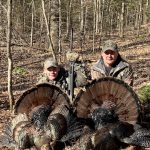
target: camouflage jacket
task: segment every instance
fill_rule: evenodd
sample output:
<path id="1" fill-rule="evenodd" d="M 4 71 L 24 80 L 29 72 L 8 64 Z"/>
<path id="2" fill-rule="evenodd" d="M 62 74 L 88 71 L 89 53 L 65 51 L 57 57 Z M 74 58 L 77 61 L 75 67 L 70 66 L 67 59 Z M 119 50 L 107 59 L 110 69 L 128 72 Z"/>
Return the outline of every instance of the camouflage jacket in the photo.
<path id="1" fill-rule="evenodd" d="M 74 68 L 75 75 L 74 76 L 75 80 L 74 78 L 75 86 L 76 87 L 80 87 L 85 86 L 88 82 L 88 78 L 86 74 L 87 74 L 85 68 L 85 64 L 80 62 L 81 61 L 79 61 L 75 63 Z"/>
<path id="2" fill-rule="evenodd" d="M 133 84 L 133 72 L 131 66 L 124 60 L 119 56 L 119 57 L 114 67 L 113 66 L 108 74 L 107 71 L 106 66 L 105 66 L 102 58 L 97 61 L 97 63 L 92 66 L 91 71 L 91 75 L 92 79 L 98 79 L 102 77 L 109 76 L 110 76 L 120 79 L 124 81 L 130 85 L 132 86 Z"/>
<path id="3" fill-rule="evenodd" d="M 64 68 L 61 68 L 57 78 L 55 79 L 57 80 L 49 80 L 47 76 L 44 74 L 41 75 L 38 79 L 38 84 L 43 83 L 49 83 L 57 86 L 64 90 L 64 91 L 68 93 L 69 88 L 68 90 L 68 88 L 70 83 L 68 82 L 70 82 L 69 77 L 69 72 L 68 68 L 66 71 Z M 74 65 L 74 88 L 82 87 L 86 85 L 88 83 L 86 73 L 85 71 L 85 67 L 83 63 L 77 62 Z"/>
<path id="4" fill-rule="evenodd" d="M 62 90 L 67 91 L 68 89 L 68 85 L 67 78 L 68 74 L 66 70 L 64 68 L 60 68 L 60 70 L 58 76 L 55 80 L 49 80 L 47 76 L 43 73 L 38 79 L 38 84 L 43 83 L 49 83 L 57 86 L 61 88 Z"/>

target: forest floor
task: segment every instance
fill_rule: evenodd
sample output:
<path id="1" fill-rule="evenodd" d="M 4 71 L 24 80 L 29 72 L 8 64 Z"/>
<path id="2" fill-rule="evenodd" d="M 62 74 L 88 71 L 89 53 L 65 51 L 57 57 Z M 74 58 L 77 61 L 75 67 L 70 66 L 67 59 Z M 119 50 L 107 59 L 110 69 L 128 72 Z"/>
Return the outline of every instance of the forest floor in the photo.
<path id="1" fill-rule="evenodd" d="M 15 100 L 16 101 L 19 96 L 26 90 L 31 87 L 35 85 L 37 77 L 41 72 L 42 74 L 42 63 L 44 59 L 48 57 L 48 52 L 44 50 L 40 49 L 36 49 L 27 47 L 19 46 L 13 46 L 12 49 L 12 56 L 14 64 L 13 77 L 13 92 Z M 134 82 L 133 89 L 134 89 L 136 93 L 138 89 L 143 83 L 150 81 L 150 36 L 146 36 L 145 41 L 143 39 L 141 40 L 136 40 L 128 38 L 121 40 L 115 39 L 117 42 L 121 47 L 120 53 L 126 60 L 130 62 L 133 68 L 134 74 Z M 9 121 L 11 116 L 11 112 L 9 110 L 9 105 L 7 87 L 7 58 L 6 47 L 1 45 L 0 50 L 0 61 L 1 59 L 0 68 L 0 75 L 1 73 L 0 82 L 0 133 L 1 133 L 5 126 Z M 100 55 L 100 50 L 97 48 L 94 53 L 91 46 L 86 46 L 84 50 L 80 51 L 80 49 L 76 50 L 81 53 L 81 58 L 86 62 L 89 69 L 91 65 L 98 59 Z M 5 149 L 4 147 L 1 149 Z"/>

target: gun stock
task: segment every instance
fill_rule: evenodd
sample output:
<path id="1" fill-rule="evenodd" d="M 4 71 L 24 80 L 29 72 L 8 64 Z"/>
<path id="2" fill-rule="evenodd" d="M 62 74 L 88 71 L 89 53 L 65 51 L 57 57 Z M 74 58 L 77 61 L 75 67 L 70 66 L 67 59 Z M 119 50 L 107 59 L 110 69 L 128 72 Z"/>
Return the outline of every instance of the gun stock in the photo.
<path id="1" fill-rule="evenodd" d="M 69 75 L 69 92 L 71 103 L 73 103 L 74 93 L 74 62 L 70 62 L 70 66 Z"/>

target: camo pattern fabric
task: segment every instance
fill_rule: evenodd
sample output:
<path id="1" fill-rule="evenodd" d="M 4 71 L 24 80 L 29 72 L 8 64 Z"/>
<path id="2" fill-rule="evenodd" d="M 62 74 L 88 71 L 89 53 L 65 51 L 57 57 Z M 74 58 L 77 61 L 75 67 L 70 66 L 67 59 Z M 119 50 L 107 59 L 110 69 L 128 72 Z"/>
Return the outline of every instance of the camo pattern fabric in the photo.
<path id="1" fill-rule="evenodd" d="M 76 62 L 78 63 L 75 63 L 74 67 L 75 75 L 75 85 L 76 87 L 80 87 L 84 86 L 88 83 L 88 79 L 86 75 L 85 64 L 80 62 Z"/>
<path id="2" fill-rule="evenodd" d="M 88 76 L 87 78 L 87 73 L 85 68 L 85 64 L 79 61 L 76 61 L 74 64 L 74 96 L 76 96 L 79 92 L 80 90 L 84 88 L 84 87 L 89 81 Z M 70 85 L 69 68 L 68 69 L 69 65 L 68 63 L 66 67 L 68 71 L 68 75 L 67 80 L 68 85 Z"/>
<path id="3" fill-rule="evenodd" d="M 70 84 L 69 81 L 70 81 L 69 78 L 69 71 L 64 69 L 65 68 L 61 68 L 57 78 L 55 79 L 57 80 L 49 80 L 47 76 L 44 74 L 41 75 L 38 79 L 38 84 L 43 83 L 49 83 L 57 86 L 64 90 L 64 91 L 68 93 L 68 85 Z M 82 87 L 86 85 L 88 82 L 88 80 L 86 74 L 85 68 L 85 64 L 84 64 L 80 62 L 76 62 L 74 65 L 74 88 Z"/>
<path id="4" fill-rule="evenodd" d="M 66 70 L 64 68 L 60 68 L 60 70 L 57 78 L 55 79 L 57 80 L 49 80 L 47 76 L 43 73 L 38 79 L 38 84 L 43 83 L 49 83 L 57 86 L 58 87 L 59 87 L 66 92 L 68 91 L 68 87 L 67 78 L 68 74 Z"/>
<path id="5" fill-rule="evenodd" d="M 122 80 L 128 84 L 128 85 L 132 86 L 133 84 L 133 71 L 130 65 L 128 64 L 130 63 L 128 63 L 121 58 L 120 59 L 118 63 L 114 68 L 113 66 L 109 72 L 109 73 L 108 75 L 107 70 L 105 66 L 102 58 L 98 60 L 97 63 L 92 66 L 91 71 L 91 77 L 94 81 L 94 79 L 98 79 L 102 77 L 109 76 L 111 76 Z"/>

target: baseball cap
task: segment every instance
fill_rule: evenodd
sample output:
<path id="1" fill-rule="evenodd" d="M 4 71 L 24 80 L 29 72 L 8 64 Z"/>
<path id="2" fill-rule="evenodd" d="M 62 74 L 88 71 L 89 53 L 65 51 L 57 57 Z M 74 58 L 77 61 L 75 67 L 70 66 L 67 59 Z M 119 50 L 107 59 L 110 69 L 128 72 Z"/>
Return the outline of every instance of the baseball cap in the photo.
<path id="1" fill-rule="evenodd" d="M 104 52 L 108 50 L 110 50 L 118 52 L 118 47 L 116 43 L 111 40 L 106 40 L 108 41 L 105 41 L 102 47 L 102 51 Z"/>
<path id="2" fill-rule="evenodd" d="M 57 62 L 54 58 L 49 58 L 45 60 L 44 64 L 44 68 L 47 69 L 51 67 L 58 67 L 59 66 Z"/>

